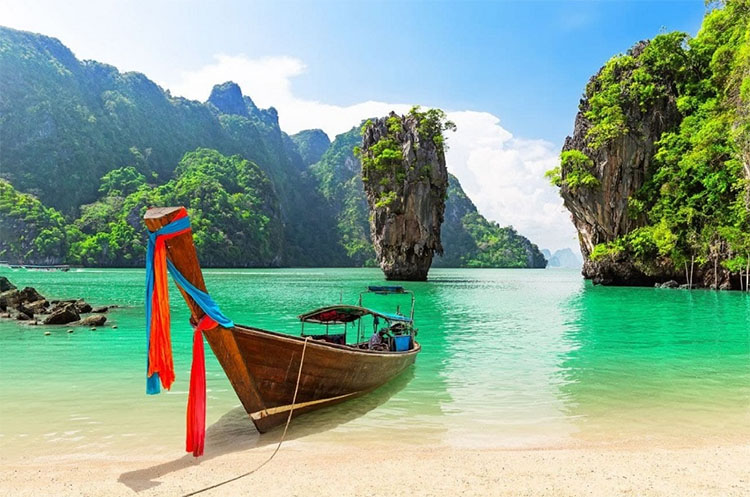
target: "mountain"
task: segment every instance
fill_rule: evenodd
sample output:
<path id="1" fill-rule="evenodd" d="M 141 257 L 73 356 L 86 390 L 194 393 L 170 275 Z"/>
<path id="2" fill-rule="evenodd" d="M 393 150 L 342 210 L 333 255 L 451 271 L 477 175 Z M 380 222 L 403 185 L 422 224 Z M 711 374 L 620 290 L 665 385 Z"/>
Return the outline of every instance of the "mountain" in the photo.
<path id="1" fill-rule="evenodd" d="M 233 82 L 217 84 L 205 103 L 175 97 L 140 73 L 126 72 L 96 61 L 81 61 L 57 39 L 0 26 L 0 259 L 30 263 L 74 263 L 90 265 L 141 266 L 145 252 L 145 232 L 140 218 L 148 205 L 175 203 L 189 205 L 200 257 L 206 265 L 249 266 L 361 266 L 375 263 L 358 162 L 351 151 L 362 140 L 356 131 L 331 142 L 321 130 L 305 130 L 290 137 L 280 129 L 275 108 L 261 109 Z M 452 263 L 470 265 L 485 256 L 484 265 L 524 262 L 487 256 L 502 238 L 486 227 L 463 235 L 454 250 L 449 233 L 443 243 Z M 449 191 L 448 206 L 453 202 L 451 195 L 464 195 L 459 186 Z M 475 246 L 475 255 L 466 256 L 458 251 Z M 527 262 L 536 257 L 529 242 Z M 446 234 L 454 229 L 446 222 Z"/>
<path id="2" fill-rule="evenodd" d="M 553 255 L 548 249 L 543 249 L 542 252 L 548 263 L 548 267 L 553 268 L 582 268 L 582 260 L 569 248 L 557 250 Z"/>
<path id="3" fill-rule="evenodd" d="M 331 145 L 331 141 L 326 133 L 319 129 L 310 129 L 301 131 L 291 136 L 291 139 L 295 144 L 305 166 L 308 166 L 318 162 Z"/>
<path id="4" fill-rule="evenodd" d="M 627 53 L 611 58 L 589 82 L 579 106 L 573 135 L 566 140 L 560 158 L 560 166 L 547 174 L 557 186 L 576 226 L 584 259 L 583 275 L 596 283 L 620 285 L 650 285 L 672 279 L 693 286 L 748 289 L 750 266 L 750 48 L 750 5 L 747 0 L 729 0 L 708 12 L 695 39 L 678 32 L 662 34 L 649 41 L 638 42 Z"/>

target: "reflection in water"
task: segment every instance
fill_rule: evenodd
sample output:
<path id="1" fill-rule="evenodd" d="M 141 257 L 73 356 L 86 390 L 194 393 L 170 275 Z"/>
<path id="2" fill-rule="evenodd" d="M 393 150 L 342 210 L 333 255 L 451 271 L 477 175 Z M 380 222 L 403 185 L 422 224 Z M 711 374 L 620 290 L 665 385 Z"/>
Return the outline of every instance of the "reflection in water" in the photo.
<path id="1" fill-rule="evenodd" d="M 468 446 L 536 446 L 553 444 L 566 437 L 569 430 L 557 398 L 557 359 L 565 347 L 559 330 L 560 312 L 556 302 L 581 285 L 577 280 L 562 282 L 553 273 L 537 273 L 541 281 L 536 281 L 532 292 L 525 277 L 529 272 L 507 273 L 518 278 L 499 279 L 491 272 L 475 272 L 475 279 L 447 279 L 436 284 L 435 299 L 445 311 L 441 322 L 446 332 L 443 354 L 445 365 L 444 376 L 451 402 L 443 406 L 449 432 L 446 439 L 453 445 Z"/>
<path id="2" fill-rule="evenodd" d="M 750 439 L 750 340 L 745 322 L 750 325 L 749 299 L 744 295 L 701 291 L 692 292 L 655 289 L 602 288 L 589 286 L 564 303 L 566 319 L 565 339 L 570 343 L 570 350 L 560 360 L 561 395 L 567 416 L 579 429 L 577 437 L 584 441 L 629 440 L 647 438 L 658 438 L 671 443 L 718 437 L 733 441 Z"/>

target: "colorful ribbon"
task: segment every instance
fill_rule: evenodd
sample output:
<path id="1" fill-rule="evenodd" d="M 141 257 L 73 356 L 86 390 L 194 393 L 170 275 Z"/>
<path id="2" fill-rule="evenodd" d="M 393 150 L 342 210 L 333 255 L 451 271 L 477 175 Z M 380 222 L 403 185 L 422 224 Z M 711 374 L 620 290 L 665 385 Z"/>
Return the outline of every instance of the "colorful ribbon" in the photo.
<path id="1" fill-rule="evenodd" d="M 235 324 L 223 314 L 210 296 L 190 283 L 167 258 L 165 240 L 190 232 L 190 225 L 186 210 L 182 208 L 172 222 L 149 235 L 146 262 L 146 315 L 147 337 L 147 394 L 157 394 L 160 390 L 160 385 L 169 390 L 175 378 L 171 347 L 169 303 L 166 276 L 167 270 L 172 275 L 175 281 L 196 303 L 205 313 L 195 328 L 193 340 L 193 354 L 187 412 L 186 450 L 193 453 L 196 457 L 203 454 L 205 435 L 206 385 L 203 331 L 211 329 L 219 325 L 226 328 L 232 328 Z"/>

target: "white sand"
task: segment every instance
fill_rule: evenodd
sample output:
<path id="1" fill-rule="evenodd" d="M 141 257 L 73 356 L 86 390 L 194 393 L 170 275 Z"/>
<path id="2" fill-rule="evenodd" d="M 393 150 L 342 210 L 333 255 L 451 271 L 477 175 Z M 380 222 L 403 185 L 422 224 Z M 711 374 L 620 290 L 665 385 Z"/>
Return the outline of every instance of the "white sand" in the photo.
<path id="1" fill-rule="evenodd" d="M 750 445 L 707 446 L 686 448 L 602 447 L 526 450 L 470 450 L 441 446 L 413 448 L 407 445 L 367 447 L 292 441 L 284 446 L 274 460 L 251 476 L 199 495 L 276 496 L 561 496 L 750 496 Z M 0 477 L 0 492 L 4 495 L 22 496 L 115 495 L 135 496 L 180 495 L 243 473 L 257 466 L 273 452 L 274 444 L 250 449 L 206 456 L 196 461 L 190 456 L 147 458 L 87 456 L 51 456 L 26 460 L 21 456 L 10 459 L 4 453 Z"/>

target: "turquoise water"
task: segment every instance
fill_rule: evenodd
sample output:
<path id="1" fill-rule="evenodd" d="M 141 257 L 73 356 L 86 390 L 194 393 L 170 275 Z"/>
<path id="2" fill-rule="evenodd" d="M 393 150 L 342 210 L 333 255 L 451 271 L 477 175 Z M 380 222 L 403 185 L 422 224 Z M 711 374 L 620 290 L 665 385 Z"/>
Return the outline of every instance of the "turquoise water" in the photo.
<path id="1" fill-rule="evenodd" d="M 423 350 L 408 374 L 367 397 L 296 419 L 292 437 L 300 441 L 343 443 L 411 443 L 508 448 L 634 443 L 695 445 L 706 442 L 750 442 L 750 296 L 744 294 L 640 288 L 602 288 L 585 283 L 575 271 L 434 269 L 427 283 L 409 283 L 417 298 L 416 321 Z M 31 326 L 0 320 L 1 453 L 41 456 L 57 453 L 99 455 L 177 450 L 182 447 L 190 358 L 190 332 L 186 307 L 172 286 L 173 335 L 177 380 L 171 393 L 147 397 L 144 392 L 143 272 L 138 270 L 74 270 L 65 274 L 3 269 L 0 273 L 19 286 L 31 285 L 50 298 L 83 297 L 94 305 L 116 304 L 123 307 L 110 312 L 108 326 L 95 331 L 81 328 Z M 383 282 L 380 271 L 372 269 L 286 269 L 278 270 L 206 270 L 207 287 L 227 315 L 239 323 L 298 334 L 297 313 L 341 300 L 353 303 L 366 284 Z M 257 444 L 259 439 L 216 360 L 207 352 L 209 438 L 207 452 L 231 439 Z"/>

